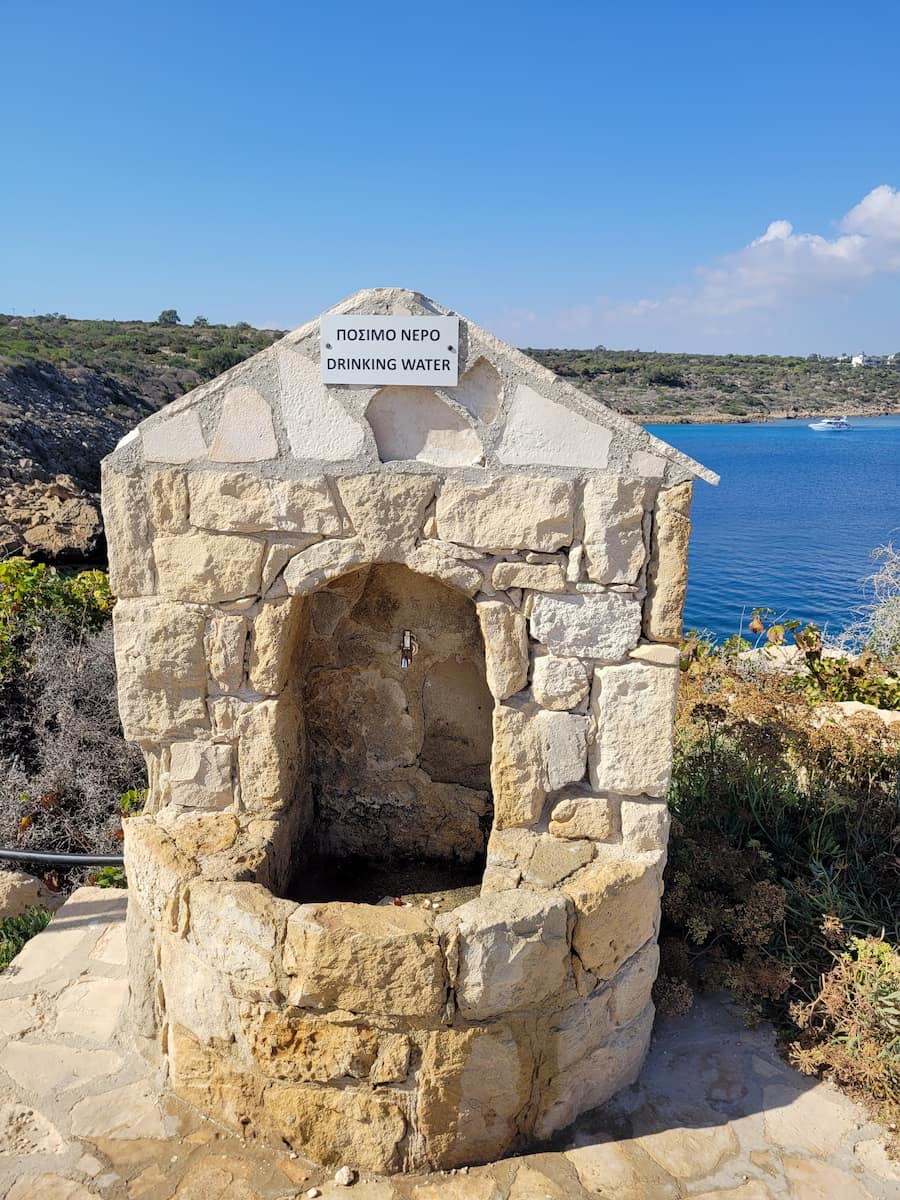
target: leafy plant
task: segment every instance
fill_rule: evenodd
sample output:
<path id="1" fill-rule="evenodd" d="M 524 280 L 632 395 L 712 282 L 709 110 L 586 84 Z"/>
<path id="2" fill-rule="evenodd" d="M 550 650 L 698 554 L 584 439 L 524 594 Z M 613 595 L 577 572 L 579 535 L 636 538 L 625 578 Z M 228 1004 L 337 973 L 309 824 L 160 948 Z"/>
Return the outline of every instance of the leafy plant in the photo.
<path id="1" fill-rule="evenodd" d="M 50 923 L 51 913 L 42 907 L 32 907 L 19 916 L 0 920 L 0 971 L 5 970 L 12 960 L 21 950 L 29 939 L 42 931 Z"/>
<path id="2" fill-rule="evenodd" d="M 27 669 L 21 656 L 28 641 L 51 617 L 71 630 L 83 633 L 99 630 L 109 618 L 113 603 L 106 573 L 99 570 L 89 570 L 73 574 L 66 574 L 46 565 L 19 556 L 0 562 L 0 683 L 15 672 Z"/>
<path id="3" fill-rule="evenodd" d="M 117 866 L 105 865 L 97 871 L 90 874 L 87 881 L 90 885 L 102 888 L 127 888 L 127 880 L 124 869 Z"/>
<path id="4" fill-rule="evenodd" d="M 139 815 L 147 799 L 148 792 L 147 788 L 131 788 L 120 796 L 119 801 L 119 805 L 123 818 Z"/>

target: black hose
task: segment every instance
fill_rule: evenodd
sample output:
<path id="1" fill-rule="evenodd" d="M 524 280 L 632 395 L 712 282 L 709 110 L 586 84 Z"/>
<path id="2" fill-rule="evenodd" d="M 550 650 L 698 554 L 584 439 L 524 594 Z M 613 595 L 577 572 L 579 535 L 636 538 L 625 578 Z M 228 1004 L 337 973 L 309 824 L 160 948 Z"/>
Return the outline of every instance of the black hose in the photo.
<path id="1" fill-rule="evenodd" d="M 124 866 L 124 857 L 120 855 L 100 855 L 30 851 L 24 848 L 0 848 L 0 861 L 18 860 L 45 863 L 55 863 L 67 865 L 97 865 Z"/>

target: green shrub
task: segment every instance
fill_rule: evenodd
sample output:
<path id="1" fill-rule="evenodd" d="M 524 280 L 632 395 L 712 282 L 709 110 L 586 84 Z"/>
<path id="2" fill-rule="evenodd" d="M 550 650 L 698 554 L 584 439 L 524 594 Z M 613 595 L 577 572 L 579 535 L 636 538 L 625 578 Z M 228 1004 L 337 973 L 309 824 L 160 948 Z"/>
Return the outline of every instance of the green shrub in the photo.
<path id="1" fill-rule="evenodd" d="M 900 731 L 866 715 L 843 725 L 815 721 L 811 700 L 780 677 L 748 675 L 744 662 L 709 648 L 705 654 L 687 651 L 679 700 L 673 780 L 669 800 L 673 815 L 661 942 L 662 962 L 658 994 L 663 1007 L 689 1005 L 692 988 L 726 986 L 752 1006 L 787 1021 L 790 1003 L 809 1002 L 816 994 L 820 977 L 853 937 L 885 936 L 893 944 L 900 942 L 900 912 L 897 907 L 900 830 L 897 807 Z"/>
<path id="2" fill-rule="evenodd" d="M 51 918 L 51 912 L 39 907 L 32 907 L 19 916 L 0 920 L 0 971 L 5 970 L 12 960 L 21 950 L 27 941 L 47 927 Z"/>
<path id="3" fill-rule="evenodd" d="M 109 618 L 113 603 L 106 573 L 99 570 L 89 570 L 70 575 L 23 557 L 14 557 L 0 562 L 0 683 L 15 672 L 23 669 L 22 652 L 30 637 L 34 635 L 48 619 L 52 618 L 74 631 L 92 632 L 101 628 Z"/>

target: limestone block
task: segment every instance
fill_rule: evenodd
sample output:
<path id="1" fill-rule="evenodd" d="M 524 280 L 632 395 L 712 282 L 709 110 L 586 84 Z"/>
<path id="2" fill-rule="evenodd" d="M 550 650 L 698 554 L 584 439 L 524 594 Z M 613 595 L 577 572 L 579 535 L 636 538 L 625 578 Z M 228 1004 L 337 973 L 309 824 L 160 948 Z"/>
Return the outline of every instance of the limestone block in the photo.
<path id="1" fill-rule="evenodd" d="M 198 532 L 189 536 L 165 536 L 157 538 L 154 544 L 160 595 L 168 599 L 209 603 L 218 603 L 258 594 L 265 546 L 263 542 L 250 537 Z"/>
<path id="2" fill-rule="evenodd" d="M 249 472 L 219 471 L 194 472 L 189 479 L 191 524 L 199 528 L 230 532 L 250 532 L 275 531 L 296 534 L 334 536 L 342 533 L 342 524 L 327 481 L 323 478 L 307 480 L 272 479 L 259 477 Z"/>
<path id="3" fill-rule="evenodd" d="M 644 450 L 635 450 L 630 457 L 629 470 L 636 476 L 649 480 L 661 480 L 664 476 L 667 463 L 666 459 L 660 456 Z"/>
<path id="4" fill-rule="evenodd" d="M 52 892 L 45 886 L 42 880 L 18 870 L 0 869 L 0 920 L 21 916 L 28 908 L 35 907 L 54 909 L 62 903 L 63 898 Z"/>
<path id="5" fill-rule="evenodd" d="M 641 612 L 639 603 L 630 595 L 611 592 L 553 596 L 535 593 L 531 615 L 531 635 L 553 653 L 562 657 L 586 657 L 610 660 L 619 659 L 636 645 L 640 634 Z"/>
<path id="6" fill-rule="evenodd" d="M 590 841 L 565 841 L 549 835 L 541 835 L 537 840 L 532 854 L 523 871 L 524 881 L 531 886 L 542 888 L 554 888 L 565 879 L 586 865 L 594 856 L 594 847 Z"/>
<path id="7" fill-rule="evenodd" d="M 125 932 L 127 951 L 127 974 L 128 990 L 127 1015 L 131 1028 L 143 1051 L 154 1058 L 158 1055 L 159 1018 L 155 944 L 156 923 L 142 908 L 135 892 L 130 885 L 126 911 Z"/>
<path id="8" fill-rule="evenodd" d="M 373 554 L 360 537 L 320 542 L 293 556 L 284 568 L 283 579 L 289 595 L 307 594 L 319 588 L 322 584 L 346 574 L 371 561 L 378 553 Z"/>
<path id="9" fill-rule="evenodd" d="M 601 857 L 561 884 L 559 889 L 574 902 L 576 916 L 573 937 L 573 947 L 584 967 L 602 979 L 610 979 L 625 961 L 656 934 L 661 890 L 661 864 L 654 860 L 607 859 Z"/>
<path id="10" fill-rule="evenodd" d="M 287 923 L 283 962 L 288 976 L 288 1001 L 298 1007 L 323 1010 L 338 1008 L 353 1012 L 377 1013 L 381 1015 L 438 1018 L 443 1010 L 445 998 L 442 958 L 431 916 L 423 910 L 410 907 L 383 907 L 345 903 L 323 905 L 304 905 L 296 909 Z"/>
<path id="11" fill-rule="evenodd" d="M 233 1039 L 239 1026 L 238 1004 L 230 992 L 226 978 L 211 966 L 205 958 L 192 952 L 190 947 L 180 936 L 164 930 L 159 942 L 160 972 L 167 1020 L 183 1027 L 201 1043 L 210 1043 L 216 1040 L 226 1043 Z"/>
<path id="12" fill-rule="evenodd" d="M 529 659 L 529 652 L 525 617 L 508 604 L 494 601 L 485 601 L 476 606 L 484 644 L 487 682 L 493 696 L 498 700 L 503 700 L 522 689 L 527 682 Z"/>
<path id="13" fill-rule="evenodd" d="M 613 433 L 596 419 L 588 419 L 574 408 L 543 396 L 527 385 L 518 384 L 508 413 L 503 434 L 496 451 L 499 461 L 512 464 L 606 468 Z"/>
<path id="14" fill-rule="evenodd" d="M 536 476 L 511 476 L 495 479 L 483 485 L 453 480 L 445 482 L 434 511 L 441 539 L 464 545 L 489 550 L 501 549 L 553 551 L 571 543 L 574 523 L 574 490 L 571 482 Z"/>
<path id="15" fill-rule="evenodd" d="M 434 494 L 434 479 L 423 475 L 361 475 L 339 479 L 337 484 L 341 499 L 357 537 L 363 542 L 371 560 L 380 557 L 388 547 L 401 547 L 412 550 L 422 531 L 426 510 Z"/>
<path id="16" fill-rule="evenodd" d="M 626 962 L 612 980 L 609 990 L 609 1011 L 612 1024 L 618 1027 L 629 1023 L 640 1015 L 650 1003 L 652 989 L 659 968 L 659 949 L 656 941 L 651 941 Z"/>
<path id="17" fill-rule="evenodd" d="M 613 802 L 607 797 L 583 795 L 564 795 L 553 807 L 549 823 L 549 831 L 555 838 L 572 839 L 588 839 L 598 841 L 609 841 L 614 837 L 615 829 Z"/>
<path id="18" fill-rule="evenodd" d="M 582 542 L 576 542 L 570 547 L 566 569 L 566 577 L 567 583 L 577 584 L 582 580 L 584 569 L 584 547 Z"/>
<path id="19" fill-rule="evenodd" d="M 539 1089 L 539 1109 L 535 1126 L 536 1137 L 546 1138 L 569 1125 L 581 1113 L 598 1107 L 636 1080 L 648 1048 L 653 1024 L 653 1007 L 649 1004 L 643 1013 L 611 1038 L 599 1042 L 581 1042 L 578 1059 L 565 1069 L 549 1076 Z M 546 1060 L 552 1067 L 560 1036 L 550 1041 Z"/>
<path id="20" fill-rule="evenodd" d="M 645 549 L 643 537 L 643 521 L 647 487 L 642 480 L 610 475 L 589 477 L 584 488 L 584 545 L 588 580 L 605 584 L 637 584 L 645 560 Z"/>
<path id="21" fill-rule="evenodd" d="M 249 685 L 255 692 L 273 695 L 280 693 L 286 684 L 300 635 L 308 618 L 307 602 L 295 597 L 263 603 L 253 623 L 249 669 Z"/>
<path id="22" fill-rule="evenodd" d="M 540 835 L 529 829 L 515 827 L 500 829 L 494 826 L 491 831 L 487 848 L 487 868 L 514 872 L 515 881 L 513 886 L 518 886 L 525 868 L 529 862 L 537 844 Z"/>
<path id="23" fill-rule="evenodd" d="M 387 1089 L 378 1091 L 299 1084 L 273 1083 L 265 1090 L 261 1120 L 266 1126 L 266 1136 L 277 1141 L 281 1139 L 306 1157 L 329 1167 L 349 1162 L 366 1171 L 389 1172 L 398 1170 L 404 1163 L 404 1144 L 407 1137 L 407 1122 L 400 1104 L 402 1095 Z"/>
<path id="24" fill-rule="evenodd" d="M 123 823 L 124 835 L 124 854 L 130 894 L 133 890 L 138 907 L 149 916 L 158 920 L 166 904 L 178 891 L 181 885 L 197 873 L 199 867 L 183 854 L 167 831 L 151 817 L 139 816 L 130 818 Z"/>
<path id="25" fill-rule="evenodd" d="M 389 1033 L 366 1027 L 355 1021 L 344 1023 L 311 1015 L 303 1009 L 254 1007 L 241 1018 L 242 1039 L 260 1070 L 270 1078 L 294 1082 L 336 1083 L 351 1078 L 380 1084 L 403 1081 L 407 1075 L 411 1049 L 410 1039 L 405 1034 Z"/>
<path id="26" fill-rule="evenodd" d="M 585 773 L 587 718 L 566 713 L 539 710 L 534 706 L 498 705 L 493 713 L 494 747 L 491 764 L 491 778 L 495 809 L 495 824 L 498 829 L 532 825 L 539 819 L 546 794 L 581 779 Z"/>
<path id="27" fill-rule="evenodd" d="M 566 583 L 565 572 L 561 563 L 539 564 L 508 562 L 495 564 L 492 575 L 492 586 L 499 590 L 507 590 L 511 588 L 526 588 L 550 593 L 565 591 Z"/>
<path id="28" fill-rule="evenodd" d="M 262 571 L 261 582 L 261 591 L 264 596 L 269 593 L 282 571 L 290 559 L 318 541 L 320 535 L 293 535 L 291 539 L 274 539 L 269 542 Z"/>
<path id="29" fill-rule="evenodd" d="M 167 814 L 165 830 L 179 854 L 203 871 L 209 866 L 204 860 L 211 859 L 234 846 L 237 839 L 239 829 L 238 820 L 235 814 L 222 812 Z M 227 864 L 230 870 L 238 872 L 247 865 L 248 857 L 244 851 L 240 861 Z"/>
<path id="30" fill-rule="evenodd" d="M 206 458 L 207 449 L 197 412 L 192 408 L 175 413 L 168 413 L 164 410 L 159 418 L 146 425 L 141 425 L 141 435 L 144 458 L 149 462 L 173 464 L 183 464 Z"/>
<path id="31" fill-rule="evenodd" d="M 498 1158 L 514 1144 L 518 1131 L 519 1119 L 531 1096 L 535 1051 L 524 1031 L 500 1022 L 469 1028 L 447 1028 L 427 1035 L 419 1074 L 416 1125 L 425 1142 L 425 1160 L 445 1169 Z"/>
<path id="32" fill-rule="evenodd" d="M 189 920 L 188 941 L 193 953 L 225 975 L 232 984 L 242 984 L 249 995 L 266 998 L 277 990 L 279 974 L 279 950 L 283 926 L 297 905 L 277 899 L 256 883 L 193 880 L 191 884 L 188 901 Z"/>
<path id="33" fill-rule="evenodd" d="M 343 407 L 339 400 L 321 383 L 318 365 L 288 345 L 279 345 L 274 349 L 280 381 L 282 418 L 294 458 L 327 462 L 350 461 L 365 453 L 367 442 L 365 430 Z"/>
<path id="34" fill-rule="evenodd" d="M 659 493 L 655 509 L 651 537 L 651 550 L 647 576 L 647 595 L 644 606 L 644 636 L 653 641 L 676 642 L 681 638 L 683 609 L 687 585 L 687 560 L 691 525 L 689 516 L 693 484 L 685 482 Z"/>
<path id="35" fill-rule="evenodd" d="M 466 552 L 462 549 L 437 540 L 432 540 L 423 543 L 410 552 L 403 555 L 403 562 L 412 570 L 436 579 L 470 597 L 474 596 L 483 586 L 483 573 L 470 562 L 461 561 Z"/>
<path id="36" fill-rule="evenodd" d="M 169 469 L 159 469 L 148 473 L 147 482 L 153 526 L 157 533 L 180 533 L 186 531 L 188 524 L 189 502 L 186 476 L 183 470 Z"/>
<path id="37" fill-rule="evenodd" d="M 663 666 L 678 666 L 680 661 L 679 647 L 665 644 L 644 643 L 629 652 L 629 658 L 643 662 Z"/>
<path id="38" fill-rule="evenodd" d="M 108 552 L 110 589 L 119 599 L 152 595 L 155 590 L 155 575 L 152 552 L 152 531 L 149 520 L 148 500 L 145 482 L 140 473 L 115 470 L 105 461 L 102 466 L 102 508 Z"/>
<path id="39" fill-rule="evenodd" d="M 635 800 L 623 798 L 621 802 L 621 823 L 623 843 L 627 849 L 640 852 L 664 849 L 667 844 L 670 824 L 670 813 L 664 800 L 642 799 Z"/>
<path id="40" fill-rule="evenodd" d="M 223 809 L 233 802 L 231 767 L 232 763 L 232 746 L 196 741 L 188 742 L 174 742 L 170 754 L 170 784 L 172 801 L 179 806 L 206 809 Z"/>
<path id="41" fill-rule="evenodd" d="M 279 698 L 254 703 L 247 706 L 237 715 L 234 730 L 238 737 L 238 761 L 241 801 L 244 808 L 256 812 L 277 809 L 291 798 L 295 782 L 303 760 L 305 743 L 303 715 L 293 698 L 284 692 Z"/>
<path id="42" fill-rule="evenodd" d="M 578 658 L 563 658 L 548 654 L 536 655 L 532 678 L 532 689 L 535 701 L 544 708 L 562 711 L 576 708 L 586 699 L 590 688 L 590 679 L 587 667 Z"/>
<path id="43" fill-rule="evenodd" d="M 278 455 L 278 449 L 270 405 L 263 395 L 255 388 L 247 386 L 233 386 L 225 393 L 219 423 L 209 456 L 212 462 L 241 463 L 270 460 Z"/>
<path id="44" fill-rule="evenodd" d="M 519 1009 L 536 1008 L 562 988 L 569 972 L 566 901 L 557 894 L 520 889 L 479 897 L 438 918 L 437 924 L 450 968 L 450 981 L 455 990 L 458 1010 L 465 1020 L 481 1021 Z"/>
<path id="45" fill-rule="evenodd" d="M 113 614 L 119 709 L 126 738 L 135 741 L 151 741 L 163 736 L 208 727 L 206 704 L 206 666 L 204 654 L 205 617 L 202 611 L 194 607 L 152 599 L 135 599 L 118 601 Z"/>
<path id="46" fill-rule="evenodd" d="M 248 627 L 247 617 L 237 614 L 220 614 L 211 619 L 206 627 L 205 642 L 206 655 L 210 674 L 220 689 L 225 692 L 238 691 L 242 685 L 244 669 L 244 657 Z"/>
<path id="47" fill-rule="evenodd" d="M 216 1120 L 246 1136 L 249 1131 L 256 1131 L 260 1121 L 263 1089 L 267 1081 L 263 1077 L 252 1074 L 230 1057 L 227 1049 L 219 1045 L 205 1046 L 181 1026 L 173 1022 L 168 1028 L 167 1044 L 170 1083 L 175 1094 L 202 1111 L 215 1115 Z"/>
<path id="48" fill-rule="evenodd" d="M 430 388 L 418 387 L 385 387 L 376 392 L 366 411 L 366 418 L 373 431 L 381 462 L 416 460 L 440 466 L 462 466 L 478 464 L 482 459 L 483 449 L 479 436 L 460 413 L 453 409 Z"/>
<path id="49" fill-rule="evenodd" d="M 486 425 L 491 424 L 499 411 L 502 394 L 502 382 L 499 374 L 490 362 L 484 358 L 479 358 L 459 379 L 456 387 L 449 390 L 452 397 L 474 417 Z"/>
<path id="50" fill-rule="evenodd" d="M 590 779 L 594 789 L 632 795 L 665 796 L 671 777 L 673 728 L 679 673 L 677 667 L 664 667 L 633 661 L 626 664 L 602 667 L 595 670 L 591 701 L 591 711 L 595 719 L 597 732 L 589 753 Z"/>

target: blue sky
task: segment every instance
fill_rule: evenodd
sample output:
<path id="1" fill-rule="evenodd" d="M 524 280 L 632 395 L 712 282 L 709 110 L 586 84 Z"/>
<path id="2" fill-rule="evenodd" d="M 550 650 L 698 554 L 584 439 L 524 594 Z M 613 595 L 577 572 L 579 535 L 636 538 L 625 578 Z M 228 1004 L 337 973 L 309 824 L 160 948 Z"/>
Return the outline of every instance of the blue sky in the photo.
<path id="1" fill-rule="evenodd" d="M 900 350 L 900 14 L 893 5 L 665 3 L 295 3 L 181 2 L 0 0 L 4 48 L 0 87 L 0 311 L 152 319 L 164 307 L 221 321 L 292 327 L 359 287 L 396 283 L 425 291 L 520 345 L 604 345 L 647 349 L 789 353 Z"/>

